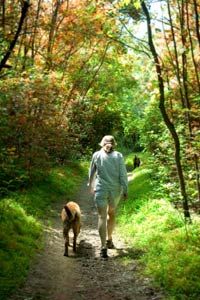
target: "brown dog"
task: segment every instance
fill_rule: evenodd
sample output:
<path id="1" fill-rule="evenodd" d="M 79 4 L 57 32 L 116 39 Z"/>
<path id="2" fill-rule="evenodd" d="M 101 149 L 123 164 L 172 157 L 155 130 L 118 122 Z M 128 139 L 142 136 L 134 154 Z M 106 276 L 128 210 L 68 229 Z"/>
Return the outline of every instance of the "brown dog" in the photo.
<path id="1" fill-rule="evenodd" d="M 64 206 L 61 213 L 61 218 L 63 222 L 63 234 L 65 241 L 65 249 L 64 256 L 68 256 L 69 236 L 69 232 L 71 228 L 73 231 L 74 236 L 73 239 L 73 251 L 76 252 L 76 245 L 77 237 L 80 232 L 81 224 L 81 213 L 79 205 L 77 203 L 70 201 L 72 202 L 69 202 L 65 205 Z"/>

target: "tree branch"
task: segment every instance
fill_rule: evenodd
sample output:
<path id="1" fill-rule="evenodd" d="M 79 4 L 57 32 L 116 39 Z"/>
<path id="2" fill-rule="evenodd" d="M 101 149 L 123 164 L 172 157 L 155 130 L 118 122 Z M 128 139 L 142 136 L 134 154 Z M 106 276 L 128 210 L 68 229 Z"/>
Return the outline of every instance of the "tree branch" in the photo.
<path id="1" fill-rule="evenodd" d="M 1 61 L 0 64 L 0 73 L 4 67 L 5 68 L 7 60 L 8 60 L 15 46 L 17 41 L 23 25 L 25 19 L 28 11 L 29 5 L 30 7 L 29 0 L 25 0 L 24 2 L 23 0 L 23 5 L 21 11 L 21 15 L 18 26 L 17 30 L 13 39 L 11 42 L 9 47 L 5 55 Z"/>

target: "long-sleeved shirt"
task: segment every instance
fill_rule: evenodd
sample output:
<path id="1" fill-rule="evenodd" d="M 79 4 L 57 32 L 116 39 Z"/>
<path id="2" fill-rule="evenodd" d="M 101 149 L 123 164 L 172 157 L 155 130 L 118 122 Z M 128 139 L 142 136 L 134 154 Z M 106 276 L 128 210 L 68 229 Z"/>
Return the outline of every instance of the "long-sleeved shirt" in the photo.
<path id="1" fill-rule="evenodd" d="M 102 149 L 94 153 L 92 159 L 90 166 L 89 173 L 89 185 L 92 186 L 94 185 L 94 190 L 104 189 L 105 190 L 110 190 L 117 189 L 121 188 L 123 193 L 127 193 L 128 188 L 127 171 L 125 165 L 123 156 L 120 152 L 114 151 L 107 153 Z"/>

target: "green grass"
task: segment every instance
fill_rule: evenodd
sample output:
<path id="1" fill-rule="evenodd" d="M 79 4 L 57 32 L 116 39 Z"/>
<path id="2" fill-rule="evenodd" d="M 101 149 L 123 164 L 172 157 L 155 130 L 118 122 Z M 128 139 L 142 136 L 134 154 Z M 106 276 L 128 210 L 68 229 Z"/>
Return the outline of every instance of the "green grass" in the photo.
<path id="1" fill-rule="evenodd" d="M 5 199 L 0 202 L 0 229 L 0 285 L 1 295 L 2 299 L 8 295 L 10 291 L 20 284 L 23 280 L 28 270 L 30 261 L 36 251 L 40 245 L 41 239 L 41 231 L 42 227 L 40 222 L 33 217 L 26 214 L 25 210 L 14 200 L 12 198 L 8 199 Z"/>
<path id="2" fill-rule="evenodd" d="M 18 287 L 24 281 L 31 263 L 36 251 L 40 250 L 43 244 L 42 240 L 43 224 L 43 220 L 47 221 L 49 215 L 51 210 L 52 203 L 62 200 L 70 200 L 70 199 L 78 188 L 85 175 L 85 167 L 82 162 L 82 166 L 71 162 L 67 167 L 53 168 L 49 174 L 43 177 L 42 180 L 38 180 L 27 190 L 11 194 L 8 198 L 1 199 L 0 204 L 0 292 L 1 290 L 0 299 L 8 299 L 10 293 Z"/>
<path id="3" fill-rule="evenodd" d="M 120 232 L 125 236 L 129 244 L 134 249 L 133 254 L 138 251 L 141 255 L 140 260 L 144 266 L 144 272 L 154 280 L 154 284 L 165 290 L 166 294 L 166 299 L 181 300 L 193 300 L 200 299 L 200 220 L 198 216 L 193 215 L 193 223 L 189 225 L 185 224 L 182 214 L 174 208 L 168 199 L 169 197 L 161 194 L 162 188 L 161 183 L 153 181 L 152 170 L 148 169 L 148 165 L 144 163 L 141 167 L 133 171 L 133 179 L 129 184 L 129 199 L 125 202 L 121 202 L 119 209 L 118 223 Z M 159 198 L 157 191 L 159 189 Z"/>

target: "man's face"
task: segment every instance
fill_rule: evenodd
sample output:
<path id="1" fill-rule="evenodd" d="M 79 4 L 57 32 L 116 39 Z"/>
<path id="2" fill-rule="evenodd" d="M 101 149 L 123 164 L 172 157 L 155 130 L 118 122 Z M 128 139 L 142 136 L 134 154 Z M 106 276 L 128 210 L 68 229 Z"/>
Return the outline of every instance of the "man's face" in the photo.
<path id="1" fill-rule="evenodd" d="M 113 145 L 110 143 L 106 143 L 108 144 L 105 144 L 103 148 L 105 152 L 109 153 L 113 151 Z"/>

